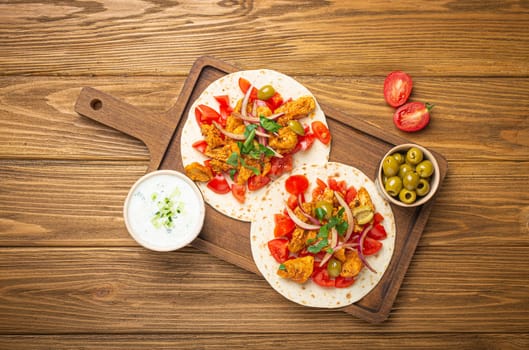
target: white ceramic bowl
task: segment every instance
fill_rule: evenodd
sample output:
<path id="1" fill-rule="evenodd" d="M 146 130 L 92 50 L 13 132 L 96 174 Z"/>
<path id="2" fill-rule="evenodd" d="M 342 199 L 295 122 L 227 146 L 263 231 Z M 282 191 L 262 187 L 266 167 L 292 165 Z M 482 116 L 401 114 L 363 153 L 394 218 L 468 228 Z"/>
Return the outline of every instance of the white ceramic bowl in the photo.
<path id="1" fill-rule="evenodd" d="M 402 207 L 416 207 L 427 203 L 435 194 L 439 188 L 440 176 L 440 172 L 438 163 L 436 159 L 430 151 L 424 147 L 416 144 L 408 143 L 404 144 L 398 145 L 389 150 L 382 158 L 379 164 L 376 182 L 379 191 L 387 200 L 396 205 Z M 423 160 L 427 159 L 431 161 L 434 169 L 433 173 L 429 179 L 430 186 L 430 190 L 424 197 L 417 196 L 416 201 L 410 204 L 406 204 L 398 199 L 400 198 L 391 196 L 384 188 L 383 176 L 384 176 L 382 165 L 384 160 L 387 156 L 397 152 L 405 154 L 411 147 L 416 147 L 423 152 Z"/>
<path id="2" fill-rule="evenodd" d="M 148 249 L 156 251 L 173 251 L 181 248 L 192 242 L 198 235 L 202 228 L 205 216 L 205 207 L 202 195 L 195 183 L 182 173 L 171 170 L 159 170 L 147 174 L 140 178 L 131 188 L 125 201 L 123 213 L 125 224 L 129 233 L 139 244 Z"/>

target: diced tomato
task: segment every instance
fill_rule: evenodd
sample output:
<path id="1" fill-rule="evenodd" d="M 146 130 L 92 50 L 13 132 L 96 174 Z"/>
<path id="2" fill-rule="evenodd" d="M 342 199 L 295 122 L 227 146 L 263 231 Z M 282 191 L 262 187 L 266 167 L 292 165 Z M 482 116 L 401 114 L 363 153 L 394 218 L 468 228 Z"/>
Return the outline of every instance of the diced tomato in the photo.
<path id="1" fill-rule="evenodd" d="M 286 215 L 278 213 L 274 215 L 274 220 L 275 224 L 274 231 L 274 236 L 277 237 L 285 236 L 289 236 L 295 228 L 296 226 L 294 222 Z"/>
<path id="2" fill-rule="evenodd" d="M 329 187 L 331 190 L 340 192 L 343 195 L 345 195 L 347 190 L 347 184 L 345 180 L 338 181 L 334 178 L 333 177 L 329 177 L 328 180 Z"/>
<path id="3" fill-rule="evenodd" d="M 238 83 L 240 88 L 244 95 L 246 93 L 252 84 L 246 79 L 242 77 L 240 77 Z M 257 97 L 258 89 L 254 86 L 250 95 L 250 100 L 255 100 Z"/>
<path id="4" fill-rule="evenodd" d="M 355 187 L 354 186 L 350 186 L 347 190 L 345 196 L 345 200 L 348 204 L 352 202 L 355 198 L 357 194 L 357 191 Z"/>
<path id="5" fill-rule="evenodd" d="M 335 280 L 335 287 L 338 288 L 345 288 L 349 287 L 355 283 L 355 279 L 353 278 L 346 278 L 341 276 L 337 276 Z"/>
<path id="6" fill-rule="evenodd" d="M 317 186 L 313 189 L 312 194 L 312 198 L 318 198 L 322 196 L 324 192 L 327 187 L 327 184 L 322 180 L 318 178 L 316 180 Z"/>
<path id="7" fill-rule="evenodd" d="M 199 151 L 199 152 L 204 153 L 208 145 L 206 141 L 204 140 L 200 140 L 195 142 L 192 144 L 192 147 Z"/>
<path id="8" fill-rule="evenodd" d="M 328 273 L 327 268 L 326 266 L 320 267 L 319 266 L 319 262 L 317 262 L 314 266 L 314 270 L 312 275 L 311 277 L 314 282 L 319 285 L 323 287 L 334 287 L 335 285 L 335 281 L 331 279 Z"/>
<path id="9" fill-rule="evenodd" d="M 288 244 L 288 239 L 280 238 L 276 238 L 274 239 L 269 241 L 268 243 L 268 247 L 271 254 L 278 263 L 282 263 L 288 260 L 289 255 Z"/>
<path id="10" fill-rule="evenodd" d="M 379 224 L 377 224 L 372 227 L 372 228 L 367 234 L 367 236 L 377 240 L 382 240 L 386 238 L 387 236 L 387 234 L 383 225 Z"/>
<path id="11" fill-rule="evenodd" d="M 383 215 L 378 212 L 377 211 L 374 215 L 374 224 L 377 224 L 383 221 L 384 219 Z"/>
<path id="12" fill-rule="evenodd" d="M 229 192 L 230 192 L 231 188 L 226 179 L 222 174 L 217 174 L 216 176 L 207 183 L 207 187 L 214 192 L 220 194 L 225 194 Z"/>
<path id="13" fill-rule="evenodd" d="M 284 173 L 290 172 L 292 170 L 293 166 L 293 158 L 291 154 L 287 154 L 289 155 L 285 155 L 283 158 L 273 157 L 271 159 L 271 168 L 269 173 L 273 176 L 278 177 Z"/>
<path id="14" fill-rule="evenodd" d="M 275 92 L 274 95 L 267 100 L 266 101 L 267 106 L 269 107 L 271 111 L 274 111 L 284 103 L 283 99 L 280 93 L 279 92 Z"/>
<path id="15" fill-rule="evenodd" d="M 230 105 L 229 99 L 229 95 L 221 95 L 219 96 L 214 96 L 214 97 L 219 103 L 220 113 L 220 117 L 219 121 L 221 125 L 225 126 L 228 117 L 231 113 L 233 110 Z"/>
<path id="16" fill-rule="evenodd" d="M 195 108 L 195 116 L 199 125 L 204 124 L 211 124 L 213 120 L 214 121 L 220 121 L 221 117 L 221 116 L 217 111 L 207 105 L 201 104 Z"/>
<path id="17" fill-rule="evenodd" d="M 322 122 L 317 120 L 317 121 L 312 122 L 311 126 L 313 132 L 316 137 L 320 141 L 324 144 L 327 145 L 330 143 L 331 139 L 331 134 L 327 126 Z"/>
<path id="18" fill-rule="evenodd" d="M 365 237 L 363 248 L 362 252 L 364 256 L 372 255 L 378 252 L 382 247 L 382 243 L 379 241 L 368 236 L 369 237 Z"/>
<path id="19" fill-rule="evenodd" d="M 286 179 L 285 184 L 285 188 L 288 193 L 295 195 L 303 194 L 308 188 L 309 186 L 309 182 L 306 176 L 302 175 L 291 175 Z"/>
<path id="20" fill-rule="evenodd" d="M 298 205 L 298 196 L 293 194 L 292 194 L 288 197 L 287 202 L 287 204 L 290 209 L 294 210 Z"/>
<path id="21" fill-rule="evenodd" d="M 305 151 L 311 148 L 311 147 L 314 142 L 315 138 L 314 134 L 310 133 L 311 132 L 306 131 L 304 136 L 298 136 L 298 142 L 292 153 L 295 153 L 299 151 Z"/>
<path id="22" fill-rule="evenodd" d="M 241 204 L 245 202 L 245 199 L 246 187 L 247 186 L 235 183 L 232 186 L 232 193 L 235 199 Z"/>
<path id="23" fill-rule="evenodd" d="M 248 182 L 248 189 L 251 191 L 255 191 L 263 187 L 270 182 L 270 178 L 268 176 L 260 175 L 254 175 L 249 178 L 247 184 Z"/>

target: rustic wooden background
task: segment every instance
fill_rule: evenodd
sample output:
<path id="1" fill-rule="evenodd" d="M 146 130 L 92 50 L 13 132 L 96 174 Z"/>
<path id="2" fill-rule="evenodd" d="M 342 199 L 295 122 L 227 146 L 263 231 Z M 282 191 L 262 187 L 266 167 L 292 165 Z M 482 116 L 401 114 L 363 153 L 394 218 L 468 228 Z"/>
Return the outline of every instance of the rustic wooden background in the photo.
<path id="1" fill-rule="evenodd" d="M 123 348 L 128 349 L 195 348 L 314 348 L 329 347 L 463 349 L 526 349 L 529 341 L 529 2 L 484 0 L 440 1 L 226 1 L 29 1 L 0 1 L 0 349 Z M 145 172 L 150 156 L 141 142 L 74 113 L 73 106 L 82 86 L 92 86 L 136 106 L 161 114 L 174 105 L 193 62 L 201 55 L 211 55 L 245 69 L 270 68 L 289 74 L 305 84 L 321 101 L 373 125 L 436 150 L 449 160 L 449 172 L 388 320 L 376 326 L 341 312 L 306 308 L 284 300 L 258 276 L 192 248 L 165 254 L 150 252 L 137 246 L 125 230 L 120 210 L 129 187 Z M 387 72 L 402 68 L 415 79 L 412 99 L 435 103 L 430 126 L 421 133 L 403 134 L 394 128 L 391 118 L 392 110 L 383 100 L 382 83 Z"/>

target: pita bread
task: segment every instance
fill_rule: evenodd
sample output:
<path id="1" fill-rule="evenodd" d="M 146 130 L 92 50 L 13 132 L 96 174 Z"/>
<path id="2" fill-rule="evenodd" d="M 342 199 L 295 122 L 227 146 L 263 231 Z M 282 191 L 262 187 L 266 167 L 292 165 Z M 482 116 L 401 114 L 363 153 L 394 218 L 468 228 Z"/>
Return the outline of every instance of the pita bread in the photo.
<path id="1" fill-rule="evenodd" d="M 226 75 L 209 85 L 191 106 L 187 119 L 183 127 L 181 139 L 181 156 L 184 167 L 189 164 L 195 162 L 201 163 L 208 158 L 193 148 L 192 144 L 203 137 L 194 115 L 195 107 L 200 104 L 205 104 L 218 110 L 218 103 L 213 96 L 228 95 L 230 99 L 230 103 L 233 107 L 238 100 L 244 97 L 239 87 L 238 82 L 240 77 L 245 78 L 258 88 L 270 84 L 283 96 L 284 100 L 291 98 L 295 99 L 302 96 L 312 96 L 316 102 L 316 109 L 312 116 L 299 120 L 308 124 L 317 119 L 327 125 L 324 113 L 311 92 L 301 84 L 287 75 L 272 70 L 263 69 L 242 71 Z M 205 201 L 212 207 L 223 214 L 235 219 L 243 221 L 252 221 L 256 215 L 255 209 L 267 186 L 255 191 L 247 191 L 245 204 L 241 204 L 230 193 L 223 195 L 216 194 L 207 188 L 206 183 L 196 182 L 202 193 Z M 329 160 L 330 145 L 325 145 L 320 142 L 316 141 L 309 150 L 296 153 L 293 158 L 293 167 L 311 163 L 325 163 Z"/>
<path id="2" fill-rule="evenodd" d="M 293 170 L 290 174 L 285 174 L 268 187 L 258 202 L 259 206 L 256 210 L 260 218 L 251 224 L 251 247 L 254 260 L 260 272 L 274 289 L 288 299 L 299 304 L 313 307 L 328 308 L 335 308 L 344 307 L 358 301 L 370 292 L 379 282 L 390 263 L 394 249 L 396 228 L 393 213 L 389 204 L 378 192 L 374 183 L 358 169 L 340 163 L 330 162 L 326 164 L 319 164 L 305 165 Z M 305 174 L 309 180 L 310 186 L 308 193 L 314 188 L 317 178 L 325 180 L 330 176 L 336 177 L 337 180 L 345 180 L 349 186 L 354 185 L 357 189 L 363 186 L 369 193 L 376 210 L 384 216 L 382 223 L 387 233 L 387 238 L 381 241 L 383 245 L 380 251 L 376 254 L 368 256 L 367 260 L 374 269 L 376 274 L 364 267 L 355 279 L 355 283 L 351 286 L 346 288 L 328 288 L 322 287 L 310 280 L 303 284 L 299 284 L 289 279 L 285 279 L 277 275 L 279 264 L 271 255 L 267 245 L 268 241 L 275 238 L 273 232 L 274 224 L 274 214 L 281 212 L 289 195 L 285 189 L 284 182 L 291 174 Z"/>

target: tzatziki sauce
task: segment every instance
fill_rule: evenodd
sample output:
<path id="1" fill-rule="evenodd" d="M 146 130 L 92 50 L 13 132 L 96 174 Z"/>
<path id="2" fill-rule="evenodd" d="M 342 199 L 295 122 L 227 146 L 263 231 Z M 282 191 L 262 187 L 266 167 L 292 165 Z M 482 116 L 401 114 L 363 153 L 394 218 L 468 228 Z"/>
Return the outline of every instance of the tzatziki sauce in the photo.
<path id="1" fill-rule="evenodd" d="M 124 218 L 127 229 L 133 238 L 140 244 L 149 249 L 157 251 L 172 251 L 183 247 L 192 242 L 201 231 L 205 214 L 204 202 L 201 194 L 197 187 L 190 179 L 180 172 L 169 170 L 160 170 L 149 173 L 138 180 L 129 191 L 124 208 Z"/>

